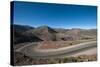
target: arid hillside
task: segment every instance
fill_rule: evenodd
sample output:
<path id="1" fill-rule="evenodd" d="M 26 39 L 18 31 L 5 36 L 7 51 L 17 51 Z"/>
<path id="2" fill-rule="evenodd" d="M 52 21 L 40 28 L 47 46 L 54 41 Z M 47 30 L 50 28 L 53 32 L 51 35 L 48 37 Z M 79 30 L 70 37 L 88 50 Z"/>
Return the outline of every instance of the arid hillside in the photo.
<path id="1" fill-rule="evenodd" d="M 46 26 L 34 27 L 22 25 L 14 25 L 16 24 L 12 25 L 11 33 L 13 34 L 13 43 L 14 41 L 13 45 L 14 51 L 13 49 L 14 55 L 14 65 L 22 65 L 39 64 L 50 64 L 59 63 L 74 62 L 78 62 L 91 61 L 95 61 L 97 60 L 96 47 L 97 46 L 92 46 L 95 47 L 95 50 L 91 48 L 92 51 L 94 51 L 94 54 L 90 55 L 86 55 L 86 53 L 82 55 L 79 55 L 75 57 L 71 56 L 72 57 L 67 57 L 66 52 L 64 56 L 64 57 L 58 58 L 44 58 L 46 57 L 41 58 L 41 56 L 39 57 L 30 57 L 33 55 L 42 55 L 37 53 L 36 54 L 35 49 L 38 50 L 49 50 L 62 48 L 72 46 L 74 46 L 78 44 L 87 42 L 96 41 L 97 39 L 97 29 L 81 29 L 77 28 L 67 29 L 54 28 Z M 60 54 L 56 52 L 55 55 L 52 57 L 56 56 L 59 56 L 60 57 L 60 55 L 62 56 L 63 54 L 62 55 Z M 59 55 L 56 55 L 56 53 L 58 54 Z M 88 50 L 87 52 L 89 52 Z M 79 54 L 81 54 L 80 52 Z M 85 51 L 85 48 L 84 49 Z M 32 51 L 34 52 L 31 52 Z M 76 52 L 77 54 L 77 51 Z"/>
<path id="2" fill-rule="evenodd" d="M 84 40 L 89 39 L 96 39 L 97 29 L 80 29 L 76 28 L 70 29 L 57 29 L 46 26 L 41 26 L 36 28 L 34 27 L 27 26 L 17 25 L 13 25 L 13 29 L 14 39 L 14 43 L 18 43 L 17 44 L 19 43 L 30 42 L 45 41 L 66 41 L 79 40 L 83 40 L 86 39 Z"/>

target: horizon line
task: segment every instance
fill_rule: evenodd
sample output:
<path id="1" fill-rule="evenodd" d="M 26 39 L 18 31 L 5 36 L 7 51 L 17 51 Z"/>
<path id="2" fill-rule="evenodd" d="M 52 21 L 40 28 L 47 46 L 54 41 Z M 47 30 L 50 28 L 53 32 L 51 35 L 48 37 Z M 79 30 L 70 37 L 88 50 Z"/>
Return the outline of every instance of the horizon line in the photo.
<path id="1" fill-rule="evenodd" d="M 83 27 L 53 27 L 48 25 L 44 25 L 36 26 L 23 24 L 14 24 L 13 22 L 13 25 L 17 25 L 28 26 L 36 28 L 43 26 L 45 26 L 56 29 L 56 28 L 59 29 L 97 29 L 97 27 L 93 27 L 95 28 L 91 27 L 92 28 L 88 27 L 89 28 Z"/>

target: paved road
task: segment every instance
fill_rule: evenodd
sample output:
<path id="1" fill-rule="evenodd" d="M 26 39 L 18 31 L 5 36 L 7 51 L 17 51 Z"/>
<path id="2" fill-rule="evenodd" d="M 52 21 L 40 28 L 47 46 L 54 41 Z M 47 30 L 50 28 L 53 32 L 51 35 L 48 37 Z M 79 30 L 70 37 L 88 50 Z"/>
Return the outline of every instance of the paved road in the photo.
<path id="1" fill-rule="evenodd" d="M 93 42 L 88 42 L 79 44 L 72 46 L 62 48 L 50 50 L 39 50 L 35 48 L 34 50 L 34 47 L 36 47 L 32 45 L 35 43 L 32 43 L 28 45 L 26 45 L 16 50 L 17 52 L 21 52 L 28 56 L 32 57 L 33 58 L 50 58 L 63 57 L 68 56 L 66 57 L 72 56 L 76 56 L 84 54 L 89 55 L 89 53 L 92 54 L 96 54 L 97 50 L 96 45 L 97 47 L 97 45 L 96 41 L 91 41 Z"/>
<path id="2" fill-rule="evenodd" d="M 71 54 L 70 56 L 74 56 L 75 57 L 79 55 L 84 55 L 82 54 L 87 55 L 97 54 L 97 47 L 92 47 L 90 48 L 85 49 L 87 50 L 82 50 L 76 53 Z"/>
<path id="3" fill-rule="evenodd" d="M 37 45 L 37 42 L 33 42 L 35 43 L 28 43 L 28 46 L 27 44 L 18 49 L 14 50 L 17 52 L 19 52 L 25 48 L 27 49 L 27 47 L 32 46 L 32 47 Z"/>

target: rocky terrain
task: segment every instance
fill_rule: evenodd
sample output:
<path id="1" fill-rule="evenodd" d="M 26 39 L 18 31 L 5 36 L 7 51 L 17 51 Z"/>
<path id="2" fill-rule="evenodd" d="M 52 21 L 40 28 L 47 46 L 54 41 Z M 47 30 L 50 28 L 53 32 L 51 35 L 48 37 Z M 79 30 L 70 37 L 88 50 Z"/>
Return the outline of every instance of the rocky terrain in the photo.
<path id="1" fill-rule="evenodd" d="M 11 45 L 15 46 L 12 48 L 14 48 L 13 52 L 14 51 L 26 45 L 28 45 L 32 42 L 35 43 L 39 43 L 39 45 L 38 45 L 40 49 L 57 49 L 63 47 L 65 47 L 73 45 L 84 42 L 91 41 L 96 41 L 97 39 L 97 29 L 83 29 L 75 28 L 69 29 L 53 28 L 46 26 L 34 27 L 24 25 L 20 25 L 14 24 L 13 26 L 12 24 L 12 28 L 11 30 L 13 34 L 13 44 Z M 34 59 L 25 55 L 22 53 L 18 52 L 14 52 L 14 65 L 19 65 L 40 64 L 55 63 L 73 62 L 86 61 L 93 61 L 97 59 L 96 54 L 92 55 L 91 56 L 91 57 L 86 55 L 82 56 L 74 57 L 65 58 L 49 59 Z"/>
<path id="2" fill-rule="evenodd" d="M 57 63 L 55 64 L 60 63 L 66 63 L 79 62 L 85 62 L 96 61 L 97 59 L 97 55 L 96 54 L 92 55 L 82 55 L 75 57 L 59 58 L 55 58 L 45 59 L 40 58 L 42 59 L 38 59 L 34 58 L 34 59 L 24 55 L 20 53 L 15 53 L 14 61 L 15 59 L 14 63 L 15 67 L 17 64 L 17 66 L 24 65 L 31 65 L 35 64 L 33 65 L 42 64 L 53 64 Z"/>

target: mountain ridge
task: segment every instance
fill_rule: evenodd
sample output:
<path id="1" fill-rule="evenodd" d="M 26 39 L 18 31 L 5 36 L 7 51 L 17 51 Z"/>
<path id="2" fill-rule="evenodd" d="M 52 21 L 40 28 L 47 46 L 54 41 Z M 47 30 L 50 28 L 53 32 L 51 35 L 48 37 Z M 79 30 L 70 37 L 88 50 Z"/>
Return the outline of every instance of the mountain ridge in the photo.
<path id="1" fill-rule="evenodd" d="M 22 40 L 24 43 L 24 39 L 26 39 L 25 42 L 30 41 L 28 42 L 32 41 L 30 42 L 34 41 L 32 42 L 39 41 L 57 41 L 62 40 L 66 41 L 73 40 L 88 39 L 95 38 L 97 33 L 97 29 L 81 29 L 77 28 L 67 29 L 59 29 L 55 28 L 57 29 L 53 28 L 52 28 L 48 26 L 41 26 L 34 28 L 36 27 L 26 26 L 21 25 L 20 27 L 20 25 L 16 27 L 17 26 L 15 25 L 12 26 L 16 26 L 12 28 L 14 29 L 13 33 L 16 35 L 14 37 L 20 40 L 18 40 L 18 41 Z M 16 36 L 17 33 L 17 38 Z"/>

